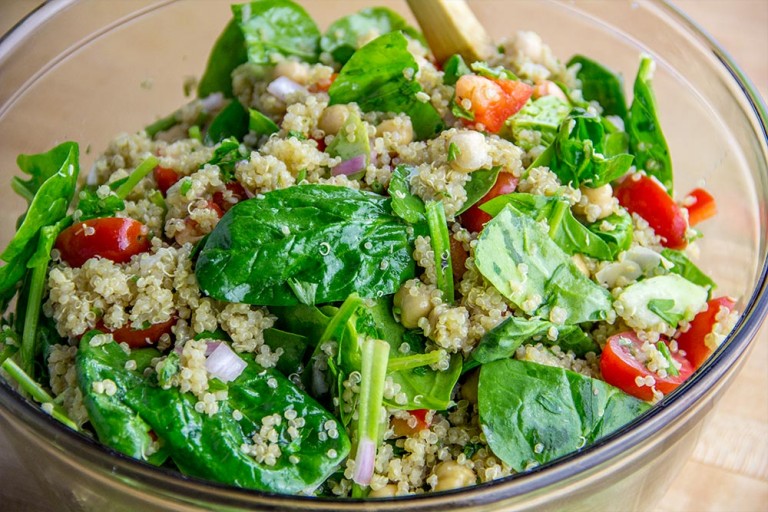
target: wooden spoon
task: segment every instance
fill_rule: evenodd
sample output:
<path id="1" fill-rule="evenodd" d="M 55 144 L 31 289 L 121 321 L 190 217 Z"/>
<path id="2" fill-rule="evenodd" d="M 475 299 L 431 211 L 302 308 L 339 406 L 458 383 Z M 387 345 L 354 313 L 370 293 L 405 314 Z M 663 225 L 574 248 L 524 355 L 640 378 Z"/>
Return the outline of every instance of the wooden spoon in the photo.
<path id="1" fill-rule="evenodd" d="M 416 19 L 437 61 L 441 63 L 454 54 L 460 54 L 467 64 L 480 60 L 486 60 L 493 53 L 493 43 L 483 27 L 464 0 L 406 0 Z"/>

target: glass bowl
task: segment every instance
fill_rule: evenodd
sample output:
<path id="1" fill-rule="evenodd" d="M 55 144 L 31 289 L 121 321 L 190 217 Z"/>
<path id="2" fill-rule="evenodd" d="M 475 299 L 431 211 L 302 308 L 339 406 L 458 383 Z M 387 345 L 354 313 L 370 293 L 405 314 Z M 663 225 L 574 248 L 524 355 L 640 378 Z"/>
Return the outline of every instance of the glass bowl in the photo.
<path id="1" fill-rule="evenodd" d="M 266 494 L 209 483 L 134 461 L 64 427 L 15 392 L 3 380 L 0 384 L 0 425 L 20 459 L 62 510 L 181 510 L 207 508 L 222 510 L 441 510 L 459 508 L 481 510 L 640 510 L 653 508 L 692 451 L 702 423 L 743 362 L 768 307 L 766 292 L 766 228 L 768 221 L 768 144 L 766 140 L 766 110 L 753 87 L 728 57 L 686 17 L 661 1 L 601 1 L 477 0 L 470 5 L 495 39 L 519 29 L 537 31 L 561 59 L 582 52 L 632 78 L 642 51 L 652 55 L 658 64 L 654 84 L 662 121 L 672 152 L 678 191 L 704 184 L 715 193 L 721 213 L 702 227 L 700 265 L 715 278 L 723 292 L 738 297 L 743 316 L 715 356 L 684 385 L 641 418 L 595 445 L 524 474 L 462 490 L 378 501 L 330 500 Z M 39 153 L 66 139 L 81 144 L 85 170 L 116 133 L 135 131 L 186 102 L 181 87 L 185 77 L 201 75 L 212 43 L 230 16 L 228 1 L 116 0 L 85 1 L 61 0 L 45 3 L 0 42 L 0 167 L 4 184 L 12 177 L 17 153 Z M 341 15 L 368 5 L 386 5 L 406 13 L 405 2 L 317 0 L 302 2 L 322 27 Z M 0 243 L 5 245 L 25 204 L 3 186 Z"/>

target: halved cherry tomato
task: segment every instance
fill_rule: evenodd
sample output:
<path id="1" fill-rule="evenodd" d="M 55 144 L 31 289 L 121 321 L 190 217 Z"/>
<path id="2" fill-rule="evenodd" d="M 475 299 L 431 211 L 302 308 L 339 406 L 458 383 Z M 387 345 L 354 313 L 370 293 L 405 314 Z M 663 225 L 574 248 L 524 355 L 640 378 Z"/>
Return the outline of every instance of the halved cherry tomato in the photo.
<path id="1" fill-rule="evenodd" d="M 498 176 L 497 181 L 489 191 L 475 204 L 461 214 L 460 219 L 461 224 L 471 232 L 480 232 L 485 224 L 491 220 L 491 216 L 479 208 L 480 205 L 498 196 L 508 194 L 514 192 L 517 186 L 519 180 L 512 173 L 502 172 Z"/>
<path id="2" fill-rule="evenodd" d="M 715 215 L 717 211 L 715 200 L 711 194 L 702 188 L 696 188 L 687 195 L 683 202 L 683 207 L 688 210 L 688 215 L 689 225 L 693 226 Z"/>
<path id="3" fill-rule="evenodd" d="M 338 76 L 338 73 L 332 73 L 329 79 L 322 80 L 315 83 L 310 86 L 310 90 L 313 92 L 327 92 L 335 80 Z"/>
<path id="4" fill-rule="evenodd" d="M 685 235 L 687 228 L 686 220 L 680 208 L 667 193 L 662 185 L 652 178 L 640 173 L 636 173 L 622 180 L 615 192 L 615 196 L 621 205 L 625 207 L 629 212 L 637 214 L 647 221 L 656 234 L 660 236 L 662 245 L 674 249 L 682 249 L 688 244 Z"/>
<path id="5" fill-rule="evenodd" d="M 716 347 L 709 346 L 706 342 L 706 336 L 711 333 L 717 321 L 716 317 L 722 307 L 725 307 L 728 311 L 732 311 L 735 306 L 735 300 L 729 297 L 721 297 L 712 299 L 707 302 L 707 310 L 698 313 L 690 323 L 689 329 L 685 332 L 679 334 L 676 339 L 678 345 L 678 349 L 684 351 L 687 358 L 695 369 L 698 369 L 712 353 Z"/>
<path id="6" fill-rule="evenodd" d="M 230 193 L 231 200 L 225 200 L 223 192 L 218 191 L 213 194 L 212 199 L 213 203 L 223 212 L 228 211 L 235 204 L 247 198 L 247 195 L 245 190 L 240 183 L 236 181 L 233 181 L 226 184 L 225 187 Z M 223 213 L 219 215 L 219 217 L 223 216 Z"/>
<path id="7" fill-rule="evenodd" d="M 61 232 L 58 237 L 55 246 L 59 251 L 63 260 L 73 267 L 81 267 L 89 258 L 100 257 L 108 259 L 116 263 L 126 263 L 133 255 L 148 251 L 151 245 L 148 236 L 148 228 L 140 222 L 130 218 L 107 217 L 92 219 L 76 223 Z"/>
<path id="8" fill-rule="evenodd" d="M 153 171 L 154 178 L 158 188 L 163 196 L 165 197 L 168 189 L 177 182 L 180 178 L 179 174 L 175 170 L 158 166 L 156 166 Z"/>
<path id="9" fill-rule="evenodd" d="M 518 112 L 525 104 L 533 93 L 533 87 L 523 82 L 505 79 L 492 79 L 476 75 L 468 74 L 460 77 L 456 84 L 456 103 L 461 104 L 462 100 L 467 99 L 471 102 L 471 111 L 474 115 L 474 123 L 482 123 L 486 130 L 492 133 L 498 133 L 508 118 Z"/>
<path id="10" fill-rule="evenodd" d="M 395 435 L 399 437 L 410 436 L 417 433 L 422 430 L 429 428 L 430 424 L 427 420 L 428 409 L 419 409 L 407 411 L 415 420 L 415 425 L 411 426 L 408 420 L 401 418 L 392 418 L 392 425 Z"/>
<path id="11" fill-rule="evenodd" d="M 652 377 L 655 381 L 654 387 L 659 391 L 666 394 L 672 391 L 693 373 L 693 369 L 689 361 L 678 354 L 672 354 L 673 358 L 682 364 L 678 376 L 670 375 L 663 378 L 651 371 L 638 359 L 637 355 L 640 351 L 643 343 L 633 331 L 627 331 L 610 337 L 600 356 L 600 367 L 603 378 L 608 383 L 640 399 L 649 401 L 653 399 L 653 391 L 651 386 L 639 386 L 635 380 L 639 377 Z"/>
<path id="12" fill-rule="evenodd" d="M 130 348 L 142 348 L 155 345 L 163 334 L 170 333 L 177 320 L 176 316 L 172 316 L 168 321 L 151 325 L 144 329 L 134 329 L 129 324 L 115 330 L 112 330 L 106 327 L 101 320 L 97 324 L 94 328 L 105 333 L 111 333 L 115 341 L 119 343 L 126 342 Z"/>

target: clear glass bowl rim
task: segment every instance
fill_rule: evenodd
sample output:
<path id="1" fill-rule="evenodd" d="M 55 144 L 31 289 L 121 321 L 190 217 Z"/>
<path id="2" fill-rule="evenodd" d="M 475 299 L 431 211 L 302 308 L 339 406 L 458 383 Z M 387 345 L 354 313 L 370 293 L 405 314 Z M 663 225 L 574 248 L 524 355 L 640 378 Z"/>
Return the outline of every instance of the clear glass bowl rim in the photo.
<path id="1" fill-rule="evenodd" d="M 476 505 L 511 496 L 518 496 L 541 489 L 574 476 L 580 472 L 606 463 L 658 433 L 692 407 L 704 406 L 710 389 L 717 386 L 723 377 L 737 369 L 768 312 L 768 256 L 761 262 L 757 284 L 736 326 L 721 347 L 691 379 L 655 407 L 635 421 L 579 452 L 573 453 L 524 473 L 458 490 L 379 500 L 366 500 L 367 505 L 388 504 L 394 509 L 407 505 L 419 508 L 419 504 L 432 508 L 445 498 L 444 504 L 470 503 Z M 240 506 L 269 503 L 272 507 L 290 509 L 304 505 L 330 510 L 354 510 L 362 500 L 322 498 L 283 495 L 238 488 L 183 475 L 173 470 L 153 466 L 126 456 L 102 445 L 92 438 L 69 429 L 20 395 L 4 380 L 0 378 L 0 405 L 26 424 L 42 439 L 55 439 L 62 449 L 102 468 L 119 467 L 123 477 L 153 488 L 160 483 L 166 492 L 174 495 L 183 494 L 190 503 L 198 499 L 203 502 L 222 500 L 229 505 Z M 768 154 L 768 111 L 764 101 L 750 80 L 728 54 L 705 30 L 680 10 L 665 0 L 644 0 L 663 10 L 675 22 L 687 29 L 713 54 L 741 90 L 754 116 L 756 136 L 760 137 L 764 159 Z M 36 8 L 0 38 L 0 65 L 21 43 L 25 37 L 77 0 L 50 0 Z M 154 5 L 152 9 L 178 0 L 165 0 Z"/>

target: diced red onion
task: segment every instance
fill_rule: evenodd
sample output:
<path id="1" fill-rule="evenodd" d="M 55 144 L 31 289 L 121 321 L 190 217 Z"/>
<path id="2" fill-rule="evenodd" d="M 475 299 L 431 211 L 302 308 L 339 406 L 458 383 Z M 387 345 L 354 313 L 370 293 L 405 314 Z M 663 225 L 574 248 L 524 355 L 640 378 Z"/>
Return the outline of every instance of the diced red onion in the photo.
<path id="1" fill-rule="evenodd" d="M 222 342 L 211 341 L 207 343 L 205 355 L 206 357 L 210 356 L 213 352 L 221 343 Z"/>
<path id="2" fill-rule="evenodd" d="M 287 77 L 283 76 L 280 76 L 270 83 L 267 87 L 267 92 L 268 92 L 282 101 L 286 101 L 287 97 L 292 94 L 301 91 L 306 91 L 306 88 Z"/>
<path id="3" fill-rule="evenodd" d="M 206 368 L 209 373 L 223 382 L 229 382 L 236 379 L 243 371 L 248 364 L 242 359 L 225 343 L 219 343 L 206 359 Z"/>
<path id="4" fill-rule="evenodd" d="M 368 486 L 373 476 L 376 451 L 376 446 L 373 440 L 367 438 L 363 438 L 359 442 L 355 459 L 355 468 L 353 477 L 353 481 L 359 485 Z"/>
<path id="5" fill-rule="evenodd" d="M 345 175 L 352 175 L 365 169 L 366 163 L 365 155 L 359 155 L 343 161 L 333 168 L 331 172 L 332 176 Z"/>
<path id="6" fill-rule="evenodd" d="M 216 92 L 200 100 L 203 108 L 206 112 L 209 112 L 217 110 L 222 106 L 224 101 L 224 97 L 222 93 Z"/>

